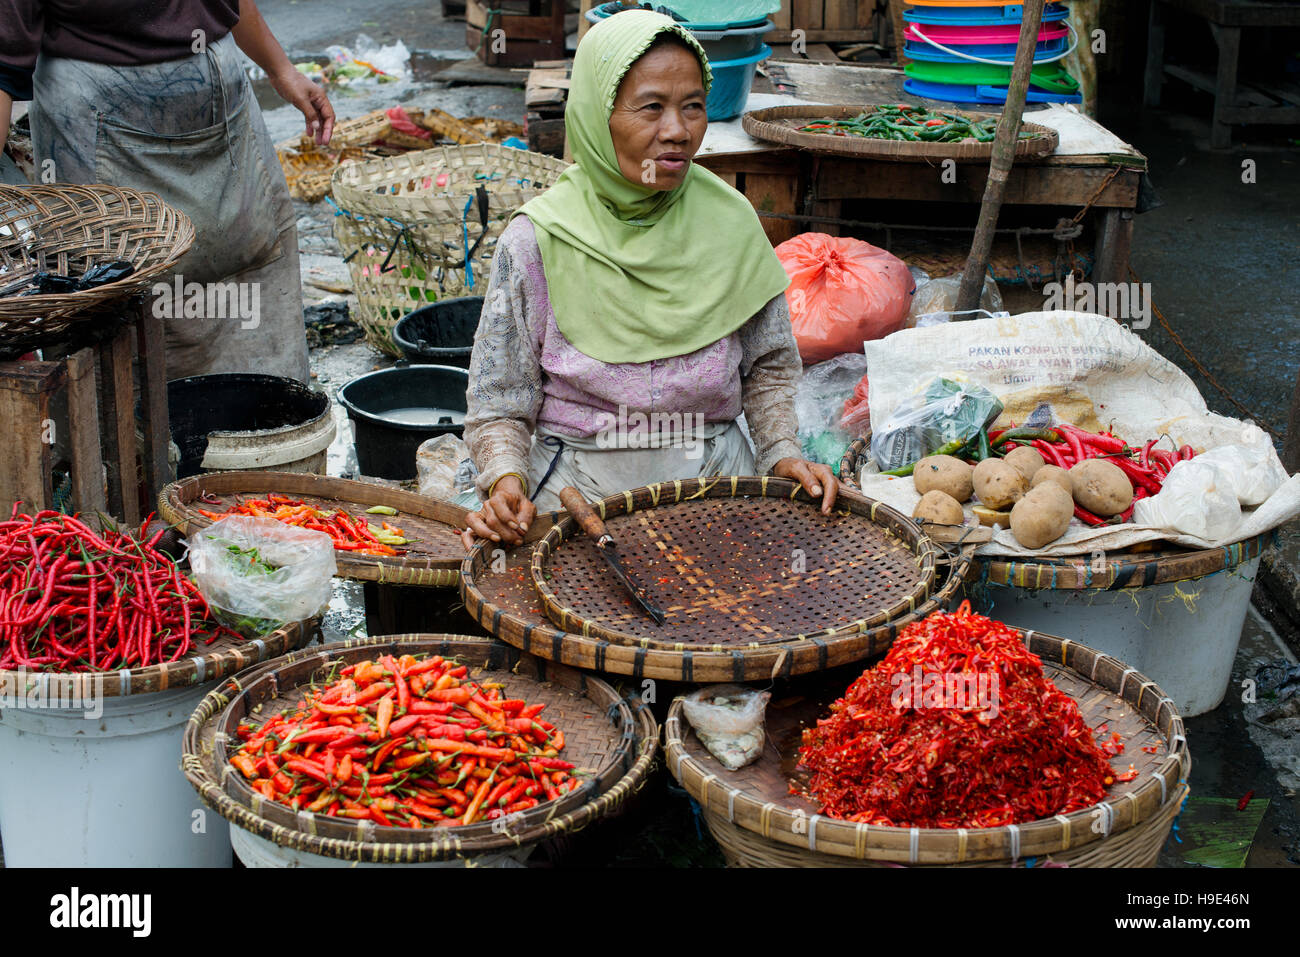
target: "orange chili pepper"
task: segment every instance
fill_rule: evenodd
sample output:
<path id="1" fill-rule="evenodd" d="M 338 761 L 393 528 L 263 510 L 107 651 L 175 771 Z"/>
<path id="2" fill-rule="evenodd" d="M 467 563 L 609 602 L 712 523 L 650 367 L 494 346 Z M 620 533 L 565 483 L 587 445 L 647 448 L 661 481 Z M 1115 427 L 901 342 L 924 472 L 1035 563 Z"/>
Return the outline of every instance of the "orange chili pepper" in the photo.
<path id="1" fill-rule="evenodd" d="M 389 725 L 393 716 L 394 706 L 394 699 L 386 695 L 379 701 L 377 717 L 378 721 L 377 731 L 380 738 L 384 738 L 387 734 Z"/>

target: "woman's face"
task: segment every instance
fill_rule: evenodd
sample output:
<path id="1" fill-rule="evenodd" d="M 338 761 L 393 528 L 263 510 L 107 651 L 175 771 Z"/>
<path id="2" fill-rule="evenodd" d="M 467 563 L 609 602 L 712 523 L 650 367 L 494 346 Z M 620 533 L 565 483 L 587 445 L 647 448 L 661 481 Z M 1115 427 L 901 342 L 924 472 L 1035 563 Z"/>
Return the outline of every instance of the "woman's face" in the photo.
<path id="1" fill-rule="evenodd" d="M 677 45 L 670 44 L 654 48 L 634 63 L 622 80 L 609 122 L 610 129 L 621 172 L 629 180 L 663 192 L 674 189 L 684 181 L 693 157 L 701 145 L 708 123 L 700 62 L 693 53 Z"/>

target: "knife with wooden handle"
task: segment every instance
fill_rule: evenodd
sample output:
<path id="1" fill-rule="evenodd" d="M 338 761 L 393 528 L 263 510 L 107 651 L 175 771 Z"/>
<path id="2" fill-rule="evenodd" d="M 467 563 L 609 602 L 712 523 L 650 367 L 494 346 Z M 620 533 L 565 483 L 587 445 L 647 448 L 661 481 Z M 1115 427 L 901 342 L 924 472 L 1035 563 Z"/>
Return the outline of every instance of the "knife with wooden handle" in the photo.
<path id="1" fill-rule="evenodd" d="M 641 607 L 657 625 L 662 626 L 665 620 L 664 612 L 650 597 L 647 590 L 623 563 L 617 550 L 617 545 L 599 516 L 575 487 L 565 487 L 560 493 L 559 497 L 562 504 L 586 534 L 595 544 L 615 575 Z"/>

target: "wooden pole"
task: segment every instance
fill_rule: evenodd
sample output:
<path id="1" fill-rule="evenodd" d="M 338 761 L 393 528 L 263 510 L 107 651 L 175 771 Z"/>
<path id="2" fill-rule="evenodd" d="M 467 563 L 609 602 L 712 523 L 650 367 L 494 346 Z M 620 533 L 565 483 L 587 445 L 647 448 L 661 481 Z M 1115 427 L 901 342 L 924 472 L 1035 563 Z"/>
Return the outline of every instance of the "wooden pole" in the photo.
<path id="1" fill-rule="evenodd" d="M 978 308 L 1008 174 L 1013 164 L 1044 4 L 1044 0 L 1024 0 L 1021 28 L 1006 101 L 996 130 L 989 173 L 976 230 L 957 298 L 956 311 L 964 311 Z"/>

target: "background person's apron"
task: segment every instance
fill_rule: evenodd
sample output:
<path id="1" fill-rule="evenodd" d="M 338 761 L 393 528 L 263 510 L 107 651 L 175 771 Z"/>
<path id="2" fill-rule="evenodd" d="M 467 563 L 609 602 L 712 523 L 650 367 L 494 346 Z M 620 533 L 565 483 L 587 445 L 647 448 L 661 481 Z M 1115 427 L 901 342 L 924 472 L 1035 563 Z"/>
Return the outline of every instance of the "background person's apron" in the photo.
<path id="1" fill-rule="evenodd" d="M 168 379 L 215 372 L 260 372 L 308 380 L 308 362 L 303 322 L 295 215 L 282 172 L 231 36 L 186 59 L 135 67 L 120 67 L 69 59 L 40 57 L 35 74 L 31 119 L 38 170 L 50 159 L 57 183 L 101 183 L 153 191 L 192 218 L 197 236 L 175 272 L 186 283 L 237 283 L 235 304 L 257 304 L 257 317 L 186 317 L 174 301 L 175 317 L 165 319 Z M 170 276 L 158 280 L 175 286 Z"/>

